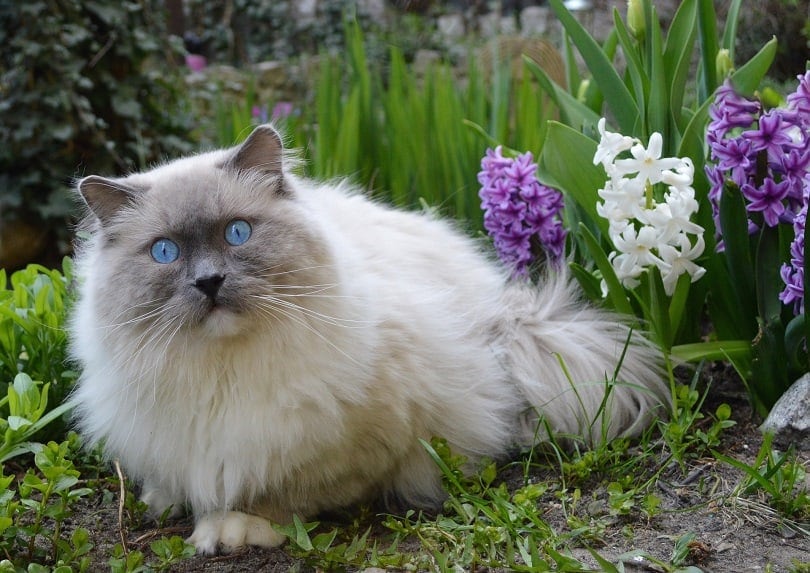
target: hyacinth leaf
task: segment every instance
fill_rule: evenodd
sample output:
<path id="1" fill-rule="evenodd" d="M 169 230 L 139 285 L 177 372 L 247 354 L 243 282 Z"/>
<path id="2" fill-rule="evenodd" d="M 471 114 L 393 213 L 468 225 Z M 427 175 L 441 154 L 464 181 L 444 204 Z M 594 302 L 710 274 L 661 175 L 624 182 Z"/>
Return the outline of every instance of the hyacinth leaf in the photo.
<path id="1" fill-rule="evenodd" d="M 733 73 L 730 78 L 736 92 L 745 97 L 752 97 L 754 93 L 758 88 L 770 67 L 777 53 L 778 43 L 776 38 L 771 38 L 752 58 Z"/>
<path id="2" fill-rule="evenodd" d="M 622 47 L 622 51 L 627 61 L 627 70 L 635 95 L 635 100 L 639 107 L 640 117 L 646 117 L 645 108 L 650 88 L 650 79 L 645 70 L 639 51 L 635 46 L 636 42 L 632 37 L 620 15 L 618 9 L 614 8 L 613 13 L 614 28 L 619 42 Z M 645 139 L 647 134 L 643 134 Z"/>
<path id="3" fill-rule="evenodd" d="M 671 326 L 674 341 L 681 325 L 691 285 L 691 277 L 688 273 L 684 273 L 679 277 L 673 294 L 670 298 L 668 313 L 669 322 Z"/>
<path id="4" fill-rule="evenodd" d="M 645 314 L 644 318 L 649 325 L 655 337 L 655 341 L 668 353 L 672 345 L 672 331 L 669 319 L 667 296 L 664 291 L 661 276 L 657 267 L 653 265 L 641 276 L 641 287 L 632 291 Z M 646 301 L 638 292 L 647 292 Z"/>
<path id="5" fill-rule="evenodd" d="M 776 263 L 781 260 L 779 241 L 779 229 L 774 227 L 764 227 L 760 233 L 756 248 L 755 265 L 755 272 L 758 316 L 767 322 L 771 322 L 779 319 L 782 309 L 779 294 L 785 287 L 780 275 L 780 266 Z"/>
<path id="6" fill-rule="evenodd" d="M 732 281 L 733 291 L 728 295 L 737 297 L 738 308 L 747 309 L 756 309 L 756 298 L 753 290 L 754 284 L 754 267 L 751 255 L 747 214 L 742 194 L 735 188 L 729 189 L 727 185 L 722 192 L 719 205 L 720 215 L 720 222 L 725 250 L 725 258 Z M 753 332 L 741 333 L 747 336 L 753 336 Z"/>
<path id="7" fill-rule="evenodd" d="M 584 223 L 580 223 L 578 229 L 595 263 L 599 269 L 606 284 L 608 292 L 608 297 L 613 306 L 616 310 L 629 316 L 634 316 L 633 309 L 627 296 L 624 288 L 621 284 L 608 258 L 598 241 Z"/>
<path id="8" fill-rule="evenodd" d="M 700 37 L 701 52 L 700 71 L 700 79 L 698 87 L 698 93 L 699 101 L 705 101 L 714 91 L 718 86 L 716 71 L 716 59 L 719 48 L 717 33 L 717 21 L 714 0 L 698 0 L 698 26 Z"/>
<path id="9" fill-rule="evenodd" d="M 737 35 L 737 31 L 739 19 L 739 13 L 742 1 L 740 0 L 732 0 L 728 10 L 724 32 L 721 45 L 723 49 L 728 50 L 731 60 L 734 61 L 735 48 Z"/>
<path id="10" fill-rule="evenodd" d="M 760 84 L 771 65 L 776 54 L 777 42 L 775 38 L 763 46 L 758 53 L 736 71 L 731 74 L 730 79 L 737 93 L 749 98 Z M 693 115 L 683 133 L 677 155 L 681 157 L 691 157 L 696 159 L 704 156 L 704 138 L 709 109 L 714 99 L 707 97 Z M 695 163 L 696 175 L 702 172 L 701 165 Z"/>
<path id="11" fill-rule="evenodd" d="M 667 129 L 670 103 L 669 101 L 663 51 L 661 32 L 656 10 L 652 6 L 651 21 L 648 27 L 650 47 L 649 59 L 651 67 L 650 72 L 650 94 L 647 109 L 647 122 L 649 133 L 656 132 L 670 135 L 665 142 L 664 150 L 667 155 L 673 153 L 677 142 L 672 139 L 675 135 L 673 130 Z"/>
<path id="12" fill-rule="evenodd" d="M 601 118 L 598 114 L 578 100 L 564 89 L 553 82 L 542 68 L 533 60 L 523 55 L 523 62 L 535 77 L 542 88 L 551 98 L 554 104 L 559 108 L 562 118 L 566 124 L 578 129 L 588 126 L 595 126 Z"/>
<path id="13" fill-rule="evenodd" d="M 784 328 L 779 319 L 771 322 L 760 323 L 760 329 L 752 346 L 753 354 L 751 388 L 760 414 L 766 414 L 784 392 L 790 386 L 790 379 L 787 368 L 788 367 L 787 352 L 784 345 Z"/>
<path id="14" fill-rule="evenodd" d="M 785 330 L 785 348 L 790 362 L 791 368 L 802 372 L 807 371 L 807 353 L 805 348 L 806 332 L 807 325 L 804 314 L 799 314 L 790 321 Z"/>
<path id="15" fill-rule="evenodd" d="M 597 146 L 596 142 L 583 134 L 559 122 L 549 121 L 546 140 L 540 160 L 540 169 L 538 175 L 542 183 L 559 188 L 579 204 L 587 216 L 597 224 L 601 233 L 607 234 L 608 222 L 597 215 L 596 206 L 598 199 L 597 190 L 604 186 L 606 176 L 602 167 L 593 164 L 593 159 Z M 547 174 L 550 178 L 544 178 Z"/>
<path id="16" fill-rule="evenodd" d="M 609 107 L 616 119 L 621 132 L 627 134 L 635 133 L 635 128 L 639 115 L 639 108 L 621 77 L 596 41 L 590 35 L 585 29 L 564 6 L 562 0 L 549 0 L 550 5 L 585 61 L 594 79 L 599 86 Z"/>
<path id="17" fill-rule="evenodd" d="M 697 33 L 695 24 L 697 15 L 696 10 L 696 0 L 685 0 L 680 5 L 677 10 L 670 26 L 664 48 L 664 65 L 667 76 L 667 84 L 669 89 L 670 109 L 674 125 L 682 131 L 685 126 L 681 125 L 683 97 L 685 93 L 693 49 Z"/>
<path id="18" fill-rule="evenodd" d="M 692 116 L 682 134 L 681 139 L 677 153 L 677 157 L 690 157 L 696 160 L 704 157 L 704 141 L 706 124 L 708 117 L 708 113 L 713 99 L 707 99 L 703 103 L 695 112 Z M 702 165 L 695 161 L 696 176 L 701 170 Z"/>
<path id="19" fill-rule="evenodd" d="M 562 48 L 562 52 L 566 83 L 570 94 L 578 94 L 582 79 L 582 75 L 579 69 L 579 66 L 575 56 L 571 40 L 566 30 L 563 28 Z"/>
<path id="20" fill-rule="evenodd" d="M 572 274 L 580 285 L 587 298 L 594 302 L 602 301 L 602 293 L 599 279 L 597 277 L 582 266 L 574 262 L 568 264 Z"/>

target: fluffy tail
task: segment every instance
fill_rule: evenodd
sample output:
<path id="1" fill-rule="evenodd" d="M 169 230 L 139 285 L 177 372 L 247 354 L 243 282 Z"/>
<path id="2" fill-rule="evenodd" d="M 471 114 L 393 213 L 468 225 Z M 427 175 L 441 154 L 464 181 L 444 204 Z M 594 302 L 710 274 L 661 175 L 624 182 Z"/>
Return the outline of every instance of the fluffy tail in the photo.
<path id="1" fill-rule="evenodd" d="M 514 380 L 531 406 L 521 418 L 521 443 L 528 445 L 547 438 L 546 426 L 557 436 L 577 436 L 591 444 L 618 436 L 637 435 L 657 417 L 666 417 L 671 396 L 664 375 L 662 352 L 640 333 L 631 330 L 619 316 L 593 307 L 582 300 L 565 272 L 551 273 L 538 288 L 523 284 L 512 284 L 505 293 L 507 314 L 503 330 L 507 361 Z"/>

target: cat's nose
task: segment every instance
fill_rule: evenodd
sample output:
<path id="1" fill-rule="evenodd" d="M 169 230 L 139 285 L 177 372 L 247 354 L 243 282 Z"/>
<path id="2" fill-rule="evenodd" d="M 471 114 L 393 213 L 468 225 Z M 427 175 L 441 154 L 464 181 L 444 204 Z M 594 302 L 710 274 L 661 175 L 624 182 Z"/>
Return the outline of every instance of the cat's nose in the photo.
<path id="1" fill-rule="evenodd" d="M 213 274 L 197 278 L 194 283 L 194 286 L 202 292 L 208 297 L 213 300 L 216 298 L 217 294 L 225 279 L 225 275 L 221 274 Z"/>

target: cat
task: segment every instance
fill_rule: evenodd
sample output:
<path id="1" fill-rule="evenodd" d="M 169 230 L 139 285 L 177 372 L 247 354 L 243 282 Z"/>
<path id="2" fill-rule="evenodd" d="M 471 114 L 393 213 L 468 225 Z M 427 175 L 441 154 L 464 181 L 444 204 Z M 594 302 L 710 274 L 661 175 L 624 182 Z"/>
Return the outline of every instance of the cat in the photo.
<path id="1" fill-rule="evenodd" d="M 439 472 L 420 440 L 441 437 L 474 468 L 482 458 L 497 459 L 548 438 L 544 428 L 591 442 L 620 435 L 634 436 L 667 410 L 669 388 L 662 375 L 660 351 L 614 315 L 584 303 L 564 270 L 549 273 L 537 284 L 516 280 L 476 241 L 434 215 L 400 210 L 375 202 L 345 182 L 318 183 L 292 174 L 281 138 L 271 125 L 262 125 L 239 146 L 183 158 L 122 178 L 84 177 L 76 185 L 87 211 L 76 250 L 77 300 L 70 321 L 70 353 L 82 369 L 74 392 L 76 425 L 89 444 L 100 444 L 142 488 L 142 498 L 155 516 L 189 507 L 196 520 L 189 542 L 206 555 L 247 545 L 274 547 L 285 540 L 272 526 L 376 497 L 415 507 L 437 507 L 444 497 Z M 618 365 L 618 381 L 607 389 Z"/>

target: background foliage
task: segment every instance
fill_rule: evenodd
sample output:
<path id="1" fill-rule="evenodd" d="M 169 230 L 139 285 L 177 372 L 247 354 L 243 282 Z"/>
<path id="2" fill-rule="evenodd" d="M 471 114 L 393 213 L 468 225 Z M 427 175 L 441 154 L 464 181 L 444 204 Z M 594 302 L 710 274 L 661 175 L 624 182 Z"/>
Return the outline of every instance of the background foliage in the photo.
<path id="1" fill-rule="evenodd" d="M 0 223 L 16 220 L 45 221 L 55 233 L 67 234 L 67 218 L 73 207 L 68 191 L 72 178 L 88 173 L 122 173 L 164 157 L 190 151 L 190 119 L 187 114 L 182 82 L 171 62 L 176 53 L 165 32 L 165 18 L 160 0 L 114 2 L 69 0 L 57 2 L 0 0 L 0 90 Z"/>

